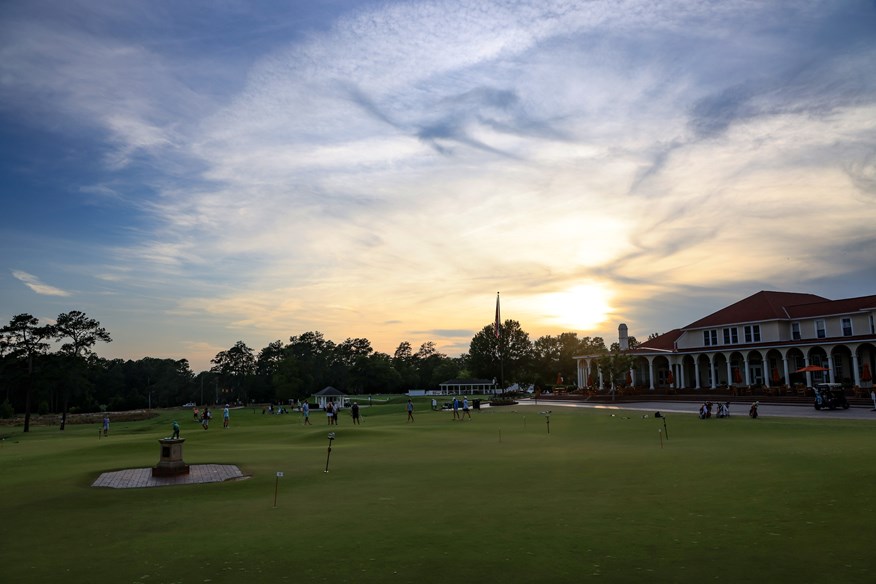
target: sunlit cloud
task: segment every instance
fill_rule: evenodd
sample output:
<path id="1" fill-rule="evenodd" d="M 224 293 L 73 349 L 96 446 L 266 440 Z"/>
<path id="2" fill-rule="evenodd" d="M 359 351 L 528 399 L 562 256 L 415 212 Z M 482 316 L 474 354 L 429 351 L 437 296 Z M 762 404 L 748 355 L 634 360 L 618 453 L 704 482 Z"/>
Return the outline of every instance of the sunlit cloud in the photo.
<path id="1" fill-rule="evenodd" d="M 220 32 L 181 22 L 152 39 L 148 30 L 165 31 L 164 15 L 139 6 L 90 7 L 93 26 L 23 9 L 0 22 L 0 110 L 76 137 L 87 133 L 98 155 L 84 183 L 72 187 L 95 210 L 113 209 L 106 228 L 115 235 L 88 264 L 102 291 L 139 299 L 151 319 L 209 321 L 224 343 L 202 340 L 201 354 L 240 338 L 283 339 L 307 330 L 321 330 L 328 338 L 366 337 L 387 353 L 405 339 L 416 345 L 433 337 L 447 350 L 465 349 L 460 331 L 477 331 L 490 322 L 494 293 L 502 291 L 503 313 L 537 336 L 566 331 L 612 336 L 619 320 L 630 321 L 633 336 L 686 324 L 669 300 L 676 296 L 687 311 L 714 310 L 727 295 L 746 296 L 754 286 L 826 294 L 806 287 L 846 274 L 876 274 L 876 261 L 868 252 L 876 190 L 876 44 L 866 28 L 874 10 L 851 3 L 650 2 L 631 0 L 622 2 L 402 2 L 329 6 L 318 25 L 298 31 L 291 21 L 261 31 L 251 52 L 245 43 L 213 54 Z M 66 283 L 81 260 L 72 256 L 51 280 Z M 226 5 L 207 16 L 228 17 Z"/>
<path id="2" fill-rule="evenodd" d="M 41 282 L 39 278 L 26 272 L 18 270 L 13 270 L 12 275 L 17 279 L 23 283 L 36 294 L 48 296 L 60 296 L 64 297 L 72 295 L 70 293 L 61 289 Z"/>

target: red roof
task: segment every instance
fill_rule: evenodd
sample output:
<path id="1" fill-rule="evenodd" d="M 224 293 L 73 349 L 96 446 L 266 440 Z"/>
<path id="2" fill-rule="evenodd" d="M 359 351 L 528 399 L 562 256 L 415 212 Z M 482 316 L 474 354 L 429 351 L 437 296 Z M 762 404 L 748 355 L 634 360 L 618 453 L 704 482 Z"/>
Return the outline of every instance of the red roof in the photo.
<path id="1" fill-rule="evenodd" d="M 873 310 L 876 306 L 876 295 L 866 296 L 832 301 L 818 302 L 788 307 L 788 312 L 791 319 L 811 318 L 821 316 L 845 314 L 849 314 L 864 310 Z"/>
<path id="2" fill-rule="evenodd" d="M 826 306 L 835 302 L 813 294 L 784 292 L 761 291 L 752 295 L 688 325 L 683 329 L 694 329 L 741 323 L 775 320 L 786 320 L 790 317 L 789 311 L 792 307 L 802 310 L 805 305 L 815 304 Z"/>
<path id="3" fill-rule="evenodd" d="M 633 351 L 641 349 L 644 350 L 657 350 L 674 351 L 676 340 L 680 337 L 683 332 L 681 329 L 675 329 L 673 330 L 641 343 Z"/>

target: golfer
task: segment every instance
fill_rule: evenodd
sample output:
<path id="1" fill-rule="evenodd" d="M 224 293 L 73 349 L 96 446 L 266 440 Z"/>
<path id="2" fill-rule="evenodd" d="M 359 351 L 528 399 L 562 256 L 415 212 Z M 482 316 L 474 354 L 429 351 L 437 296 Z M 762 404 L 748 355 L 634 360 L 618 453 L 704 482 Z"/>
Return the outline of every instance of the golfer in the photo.
<path id="1" fill-rule="evenodd" d="M 303 416 L 304 421 L 304 425 L 312 425 L 310 421 L 309 420 L 309 405 L 307 401 L 305 401 L 302 406 L 301 409 Z"/>
<path id="2" fill-rule="evenodd" d="M 354 401 L 351 407 L 351 413 L 354 424 L 360 424 L 360 415 L 358 403 Z"/>
<path id="3" fill-rule="evenodd" d="M 223 428 L 228 428 L 230 419 L 229 421 L 230 416 L 229 405 L 225 403 L 225 406 L 223 410 Z"/>
<path id="4" fill-rule="evenodd" d="M 455 421 L 460 418 L 459 409 L 459 402 L 458 397 L 454 397 L 452 404 L 453 414 L 453 420 Z"/>
<path id="5" fill-rule="evenodd" d="M 414 415 L 413 417 L 414 406 L 411 399 L 409 399 L 406 406 L 407 414 L 407 422 L 414 422 Z"/>
<path id="6" fill-rule="evenodd" d="M 471 421 L 471 416 L 469 408 L 469 404 L 467 398 L 467 396 L 464 396 L 463 403 L 463 410 L 462 419 L 464 419 L 466 415 Z"/>

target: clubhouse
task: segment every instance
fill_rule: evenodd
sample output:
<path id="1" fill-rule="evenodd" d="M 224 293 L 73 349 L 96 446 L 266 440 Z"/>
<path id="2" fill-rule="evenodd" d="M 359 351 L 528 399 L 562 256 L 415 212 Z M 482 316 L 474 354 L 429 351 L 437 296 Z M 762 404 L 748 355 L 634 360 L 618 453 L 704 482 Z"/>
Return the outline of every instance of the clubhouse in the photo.
<path id="1" fill-rule="evenodd" d="M 629 348 L 626 325 L 619 325 L 620 350 L 634 358 L 634 364 L 627 377 L 627 384 L 641 390 L 729 389 L 731 393 L 758 387 L 770 393 L 801 390 L 822 382 L 840 383 L 859 392 L 872 387 L 876 361 L 876 295 L 836 300 L 803 293 L 761 291 L 683 327 Z M 613 380 L 605 380 L 597 364 L 601 355 L 576 356 L 578 388 L 603 388 L 615 386 Z M 811 371 L 794 373 L 807 366 Z"/>

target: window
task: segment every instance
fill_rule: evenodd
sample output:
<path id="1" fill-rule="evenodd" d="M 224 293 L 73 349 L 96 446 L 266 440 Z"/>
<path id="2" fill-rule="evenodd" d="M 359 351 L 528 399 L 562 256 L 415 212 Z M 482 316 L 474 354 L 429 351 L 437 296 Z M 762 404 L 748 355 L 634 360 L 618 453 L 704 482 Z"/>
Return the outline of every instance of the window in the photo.
<path id="1" fill-rule="evenodd" d="M 717 345 L 717 329 L 713 330 L 707 330 L 703 331 L 704 341 L 704 346 L 712 346 Z"/>
<path id="2" fill-rule="evenodd" d="M 761 339 L 760 334 L 760 329 L 759 325 L 746 325 L 744 328 L 745 343 L 749 343 L 756 342 L 760 342 Z"/>
<path id="3" fill-rule="evenodd" d="M 733 327 L 731 328 L 724 328 L 723 330 L 724 344 L 727 345 L 734 344 L 738 344 L 738 327 Z"/>
<path id="4" fill-rule="evenodd" d="M 801 340 L 801 331 L 799 322 L 795 322 L 791 324 L 792 334 L 792 340 Z"/>
<path id="5" fill-rule="evenodd" d="M 842 321 L 842 336 L 852 336 L 853 333 L 852 328 L 852 321 L 850 317 L 843 317 L 841 323 Z"/>
<path id="6" fill-rule="evenodd" d="M 816 336 L 818 338 L 825 338 L 826 334 L 825 321 L 823 320 L 815 320 Z"/>

